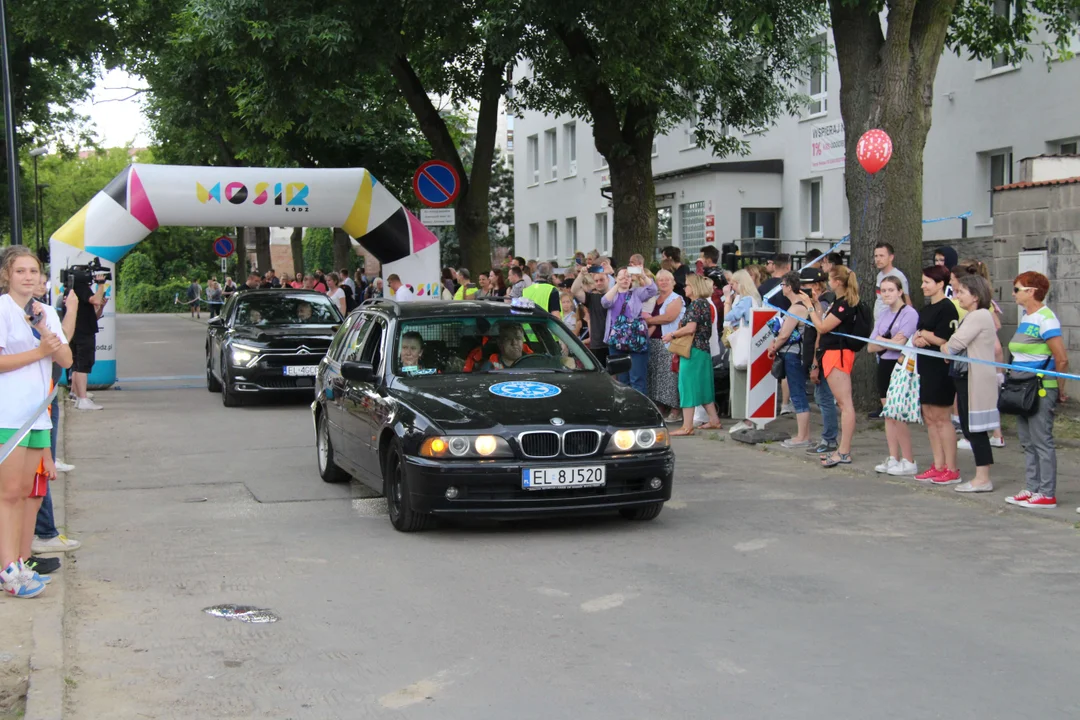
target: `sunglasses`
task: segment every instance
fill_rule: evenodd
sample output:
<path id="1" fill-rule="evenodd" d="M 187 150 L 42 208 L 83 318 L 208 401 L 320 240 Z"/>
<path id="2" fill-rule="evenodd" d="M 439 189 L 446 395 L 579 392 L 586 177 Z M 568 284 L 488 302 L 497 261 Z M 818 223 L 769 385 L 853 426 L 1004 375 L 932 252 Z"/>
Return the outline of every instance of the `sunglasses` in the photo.
<path id="1" fill-rule="evenodd" d="M 1021 286 L 1014 286 L 1013 289 L 1013 293 L 1016 294 L 1022 291 L 1027 290 L 1033 290 L 1033 288 Z"/>

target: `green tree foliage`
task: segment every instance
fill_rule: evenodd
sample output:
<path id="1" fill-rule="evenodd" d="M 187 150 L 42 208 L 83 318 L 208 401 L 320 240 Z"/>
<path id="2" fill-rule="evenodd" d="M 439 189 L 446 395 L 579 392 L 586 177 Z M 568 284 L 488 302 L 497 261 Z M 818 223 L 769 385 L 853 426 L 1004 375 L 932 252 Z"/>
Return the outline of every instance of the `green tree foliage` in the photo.
<path id="1" fill-rule="evenodd" d="M 745 143 L 726 132 L 727 127 L 748 131 L 767 126 L 779 113 L 796 109 L 795 83 L 810 51 L 807 39 L 823 19 L 821 4 L 789 0 L 723 0 L 717 3 L 688 0 L 522 0 L 506 6 L 507 21 L 514 29 L 506 35 L 521 39 L 524 54 L 532 66 L 516 83 L 518 104 L 545 112 L 585 118 L 592 124 L 596 148 L 609 162 L 614 212 L 614 255 L 620 263 L 636 252 L 652 258 L 656 219 L 651 164 L 653 138 L 688 122 L 694 126 L 697 139 L 720 156 L 745 150 Z"/>
<path id="2" fill-rule="evenodd" d="M 328 228 L 309 228 L 305 233 L 303 238 L 304 266 L 307 272 L 311 273 L 320 269 L 327 273 L 334 268 L 333 245 L 333 231 Z"/>
<path id="3" fill-rule="evenodd" d="M 514 186 L 513 154 L 503 158 L 497 149 L 493 163 L 489 218 L 489 233 L 493 247 L 514 248 Z"/>
<path id="4" fill-rule="evenodd" d="M 1080 29 L 1080 0 L 891 0 L 832 0 L 829 7 L 837 62 L 841 80 L 840 107 L 845 126 L 846 142 L 845 182 L 852 236 L 852 256 L 861 286 L 872 288 L 876 276 L 872 258 L 874 244 L 889 241 L 897 251 L 897 265 L 912 277 L 918 277 L 922 251 L 923 152 L 931 125 L 935 75 L 945 48 L 976 60 L 1001 56 L 1007 63 L 1033 59 L 1032 48 L 1042 51 L 1051 68 L 1053 59 L 1070 57 L 1067 48 Z M 885 130 L 894 142 L 891 163 L 873 177 L 858 165 L 856 149 L 860 136 L 872 127 Z M 865 406 L 877 405 L 871 372 L 857 366 L 856 395 Z"/>
<path id="5" fill-rule="evenodd" d="M 142 283 L 156 283 L 159 278 L 158 272 L 150 258 L 145 253 L 134 251 L 125 257 L 118 278 L 119 284 L 121 288 L 132 286 Z"/>

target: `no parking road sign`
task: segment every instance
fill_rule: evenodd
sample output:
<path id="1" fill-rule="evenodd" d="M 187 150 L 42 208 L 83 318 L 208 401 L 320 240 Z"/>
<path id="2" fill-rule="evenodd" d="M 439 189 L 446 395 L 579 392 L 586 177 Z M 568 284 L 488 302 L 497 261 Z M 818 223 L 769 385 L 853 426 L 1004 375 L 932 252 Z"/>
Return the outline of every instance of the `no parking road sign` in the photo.
<path id="1" fill-rule="evenodd" d="M 235 244 L 232 238 L 228 236 L 220 236 L 214 241 L 213 248 L 216 255 L 221 258 L 226 258 L 231 256 L 235 251 Z"/>
<path id="2" fill-rule="evenodd" d="M 456 199 L 460 191 L 460 180 L 457 173 L 451 165 L 445 162 L 437 160 L 425 162 L 416 172 L 413 181 L 413 189 L 418 199 L 428 207 L 439 208 L 448 206 Z"/>

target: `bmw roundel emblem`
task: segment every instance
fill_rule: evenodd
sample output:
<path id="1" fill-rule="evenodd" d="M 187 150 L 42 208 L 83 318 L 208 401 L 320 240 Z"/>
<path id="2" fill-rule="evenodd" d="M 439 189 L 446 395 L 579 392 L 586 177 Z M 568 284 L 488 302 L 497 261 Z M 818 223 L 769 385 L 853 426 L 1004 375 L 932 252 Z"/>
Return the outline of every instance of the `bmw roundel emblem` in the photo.
<path id="1" fill-rule="evenodd" d="M 514 381 L 494 384 L 488 390 L 497 396 L 516 399 L 539 399 L 557 396 L 561 393 L 561 388 L 547 383 L 526 381 Z"/>
<path id="2" fill-rule="evenodd" d="M 554 426 L 563 426 L 566 422 L 561 418 L 555 417 L 550 419 L 550 423 Z"/>

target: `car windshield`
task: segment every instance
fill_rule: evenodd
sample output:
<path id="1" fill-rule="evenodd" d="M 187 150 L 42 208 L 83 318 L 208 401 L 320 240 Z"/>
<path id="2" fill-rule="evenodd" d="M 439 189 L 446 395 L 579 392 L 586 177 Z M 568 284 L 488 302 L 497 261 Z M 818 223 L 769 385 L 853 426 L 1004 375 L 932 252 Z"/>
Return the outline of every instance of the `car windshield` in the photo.
<path id="1" fill-rule="evenodd" d="M 256 326 L 274 326 L 304 324 L 336 324 L 342 321 L 340 314 L 332 302 L 325 296 L 282 292 L 250 296 L 243 296 L 239 299 L 235 317 L 237 325 Z"/>
<path id="2" fill-rule="evenodd" d="M 469 317 L 437 318 L 406 321 L 401 324 L 393 351 L 394 373 L 406 376 L 471 373 L 581 372 L 596 371 L 596 364 L 582 345 L 555 316 L 540 317 Z"/>

